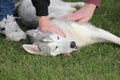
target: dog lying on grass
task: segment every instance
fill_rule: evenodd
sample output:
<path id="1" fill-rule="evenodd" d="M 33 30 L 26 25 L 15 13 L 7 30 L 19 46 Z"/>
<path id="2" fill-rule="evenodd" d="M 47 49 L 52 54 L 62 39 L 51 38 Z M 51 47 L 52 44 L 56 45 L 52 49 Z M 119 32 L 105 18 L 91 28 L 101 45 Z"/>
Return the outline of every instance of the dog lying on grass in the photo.
<path id="1" fill-rule="evenodd" d="M 59 35 L 51 33 L 44 33 L 37 29 L 32 30 L 28 30 L 27 32 L 27 36 L 28 35 L 34 39 L 34 44 L 24 44 L 23 47 L 25 50 L 32 54 L 39 54 L 55 56 L 61 54 L 68 54 L 78 50 L 78 48 L 80 48 L 89 44 L 91 44 L 99 42 L 109 42 L 114 43 L 120 45 L 120 38 L 102 29 L 98 28 L 97 28 L 94 26 L 88 23 L 87 23 L 80 25 L 75 22 L 70 21 L 66 21 L 57 19 L 54 19 L 50 21 L 52 22 L 52 23 L 58 26 L 59 26 L 60 30 L 64 32 L 66 35 L 66 37 L 64 38 L 59 36 Z"/>
<path id="2" fill-rule="evenodd" d="M 64 2 L 60 0 L 51 0 L 52 1 L 57 1 L 50 4 L 56 4 L 58 5 L 57 6 L 65 5 L 65 7 L 66 7 L 65 3 L 70 6 L 65 10 L 64 9 L 60 10 L 61 14 L 62 13 L 64 13 L 60 15 L 56 14 L 57 10 L 59 12 L 59 7 L 54 8 L 54 6 L 48 10 L 56 9 L 54 10 L 55 15 L 53 15 L 53 16 L 57 18 L 53 19 L 51 19 L 51 22 L 59 27 L 62 32 L 66 34 L 66 37 L 64 38 L 56 34 L 52 33 L 44 33 L 37 29 L 28 30 L 26 33 L 28 36 L 32 37 L 33 41 L 33 44 L 23 44 L 23 48 L 29 53 L 34 54 L 41 54 L 47 56 L 47 55 L 52 56 L 56 56 L 62 54 L 69 54 L 75 51 L 76 51 L 82 47 L 87 45 L 89 44 L 93 44 L 99 42 L 107 42 L 114 43 L 120 45 L 120 38 L 107 31 L 104 30 L 96 27 L 89 23 L 85 23 L 81 25 L 73 21 L 69 21 L 58 19 L 60 17 L 66 14 L 63 14 L 66 13 L 72 13 L 68 11 L 72 9 L 75 8 L 71 6 L 71 2 L 70 4 L 66 2 Z M 34 8 L 30 8 L 29 7 L 30 11 L 26 10 L 20 10 L 22 9 L 26 9 L 28 4 L 29 5 L 30 5 L 29 0 L 23 0 L 23 2 L 15 9 L 18 9 L 20 17 L 24 23 L 28 25 L 29 27 L 28 23 L 34 24 L 32 25 L 35 26 L 37 25 L 33 23 L 36 22 L 37 22 L 35 14 L 35 12 Z M 61 3 L 62 4 L 57 4 L 60 1 Z M 27 5 L 22 6 L 20 5 L 25 4 Z M 79 3 L 74 3 L 74 5 L 77 4 Z M 28 17 L 31 16 L 32 16 L 32 18 Z M 80 1 L 79 4 L 81 4 Z M 50 13 L 52 13 L 51 11 Z M 52 17 L 52 14 L 51 16 Z"/>

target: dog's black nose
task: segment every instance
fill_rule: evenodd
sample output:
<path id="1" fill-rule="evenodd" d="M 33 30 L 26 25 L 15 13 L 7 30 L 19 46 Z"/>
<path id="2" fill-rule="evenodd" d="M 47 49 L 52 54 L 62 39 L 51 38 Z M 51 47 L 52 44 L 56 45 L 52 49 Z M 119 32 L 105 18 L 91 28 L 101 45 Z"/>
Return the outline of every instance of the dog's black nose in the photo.
<path id="1" fill-rule="evenodd" d="M 73 40 L 70 45 L 71 48 L 73 48 L 77 45 L 76 44 Z"/>

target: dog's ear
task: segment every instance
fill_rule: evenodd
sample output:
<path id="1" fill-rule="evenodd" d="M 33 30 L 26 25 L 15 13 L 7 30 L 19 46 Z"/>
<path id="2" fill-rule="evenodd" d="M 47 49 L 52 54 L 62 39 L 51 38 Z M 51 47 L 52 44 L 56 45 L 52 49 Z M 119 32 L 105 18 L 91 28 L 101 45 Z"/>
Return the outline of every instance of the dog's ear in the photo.
<path id="1" fill-rule="evenodd" d="M 42 52 L 38 49 L 37 45 L 35 45 L 23 44 L 22 46 L 28 53 L 33 54 L 42 54 Z"/>

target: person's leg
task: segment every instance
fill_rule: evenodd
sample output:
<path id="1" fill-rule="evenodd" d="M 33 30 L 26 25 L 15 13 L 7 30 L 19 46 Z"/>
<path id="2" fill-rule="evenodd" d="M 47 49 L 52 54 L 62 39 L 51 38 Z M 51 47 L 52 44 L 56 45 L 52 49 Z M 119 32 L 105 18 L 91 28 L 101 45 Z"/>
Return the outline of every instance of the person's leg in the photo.
<path id="1" fill-rule="evenodd" d="M 14 17 L 13 16 L 13 12 L 14 4 L 15 6 L 14 0 L 0 0 L 0 33 L 4 34 L 8 40 L 11 40 L 18 41 L 22 39 L 25 39 L 26 38 L 26 34 L 20 29 L 16 22 Z"/>
<path id="2" fill-rule="evenodd" d="M 13 13 L 14 4 L 15 4 L 14 0 L 0 0 L 0 21 L 5 18 L 8 16 L 6 15 L 12 15 Z"/>

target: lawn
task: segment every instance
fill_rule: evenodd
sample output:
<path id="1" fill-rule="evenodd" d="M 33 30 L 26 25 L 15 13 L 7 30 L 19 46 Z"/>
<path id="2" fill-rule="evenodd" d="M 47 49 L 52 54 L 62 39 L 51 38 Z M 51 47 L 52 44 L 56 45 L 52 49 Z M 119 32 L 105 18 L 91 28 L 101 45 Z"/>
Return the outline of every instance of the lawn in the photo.
<path id="1" fill-rule="evenodd" d="M 27 43 L 28 43 L 28 40 L 25 40 L 17 42 L 11 41 L 7 41 L 3 35 L 1 35 L 0 38 L 0 80 L 120 80 L 120 46 L 118 46 L 114 44 L 99 43 L 92 45 L 87 46 L 82 48 L 81 49 L 80 51 L 73 54 L 72 57 L 66 57 L 62 55 L 55 57 L 48 57 L 35 55 L 31 55 L 26 52 L 22 47 L 22 44 Z M 98 27 L 102 28 L 108 31 L 113 33 L 118 36 L 120 36 L 120 0 L 102 0 L 102 4 L 100 8 L 96 9 L 95 13 L 93 17 L 90 21 L 90 22 Z M 18 23 L 22 29 L 26 30 L 25 25 L 18 21 Z M 78 0 L 64 0 L 67 1 L 80 1 Z"/>

